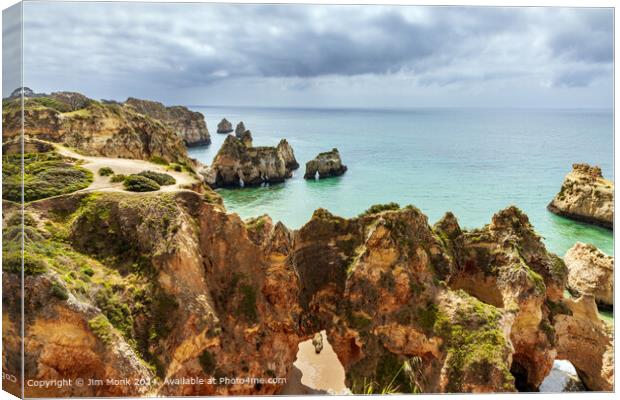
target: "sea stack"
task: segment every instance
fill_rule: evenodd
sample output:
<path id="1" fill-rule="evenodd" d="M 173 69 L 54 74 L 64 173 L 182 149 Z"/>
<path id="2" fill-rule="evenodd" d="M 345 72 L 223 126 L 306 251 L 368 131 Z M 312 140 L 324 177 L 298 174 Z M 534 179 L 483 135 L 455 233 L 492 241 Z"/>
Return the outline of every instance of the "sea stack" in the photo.
<path id="1" fill-rule="evenodd" d="M 331 151 L 318 154 L 314 159 L 306 163 L 306 170 L 304 176 L 305 179 L 316 179 L 317 173 L 319 179 L 343 175 L 347 170 L 347 166 L 342 164 L 342 161 L 338 149 L 334 148 Z"/>
<path id="2" fill-rule="evenodd" d="M 225 134 L 233 131 L 232 124 L 233 123 L 229 122 L 226 118 L 223 118 L 220 122 L 217 127 L 217 133 Z"/>
<path id="3" fill-rule="evenodd" d="M 561 216 L 611 229 L 613 229 L 614 199 L 614 183 L 603 178 L 601 169 L 597 166 L 591 166 L 587 164 L 578 163 L 572 165 L 573 169 L 565 178 L 560 191 L 547 207 L 549 211 Z"/>
<path id="4" fill-rule="evenodd" d="M 296 163 L 292 150 L 286 141 L 281 141 L 277 147 L 254 147 L 229 134 L 212 163 L 209 173 L 210 178 L 209 185 L 213 187 L 233 187 L 256 186 L 265 183 L 275 183 L 282 182 L 292 176 L 293 167 Z"/>
<path id="5" fill-rule="evenodd" d="M 235 130 L 235 136 L 238 138 L 240 138 L 242 134 L 246 132 L 247 130 L 244 125 L 243 121 L 242 121 L 238 123 Z M 231 130 L 232 132 L 232 129 Z"/>
<path id="6" fill-rule="evenodd" d="M 608 256 L 593 245 L 577 242 L 572 248 L 568 250 L 564 257 L 565 263 L 568 269 L 568 287 L 570 292 L 576 295 L 589 295 L 593 296 L 599 308 L 609 309 L 613 309 L 613 281 L 614 257 Z"/>

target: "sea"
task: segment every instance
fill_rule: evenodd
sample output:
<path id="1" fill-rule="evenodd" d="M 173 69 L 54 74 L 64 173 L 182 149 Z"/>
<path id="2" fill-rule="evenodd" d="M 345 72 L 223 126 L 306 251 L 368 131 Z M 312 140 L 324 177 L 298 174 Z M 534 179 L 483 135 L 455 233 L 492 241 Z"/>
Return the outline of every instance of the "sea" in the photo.
<path id="1" fill-rule="evenodd" d="M 227 209 L 245 218 L 268 214 L 275 221 L 281 221 L 290 228 L 297 229 L 307 222 L 316 208 L 325 208 L 334 214 L 346 217 L 356 216 L 374 204 L 395 202 L 403 206 L 411 204 L 423 210 L 432 225 L 448 211 L 454 212 L 462 228 L 475 228 L 490 223 L 493 214 L 513 204 L 526 213 L 535 229 L 544 239 L 547 249 L 561 256 L 578 241 L 593 244 L 609 255 L 613 255 L 613 232 L 560 217 L 547 211 L 546 206 L 559 191 L 564 177 L 570 171 L 572 163 L 583 162 L 600 166 L 606 179 L 613 180 L 613 114 L 611 109 L 493 109 L 461 108 L 369 109 L 321 108 L 280 108 L 189 106 L 204 114 L 212 139 L 211 146 L 190 148 L 189 155 L 204 163 L 210 164 L 227 135 L 215 133 L 219 122 L 224 116 L 235 125 L 241 120 L 252 133 L 255 146 L 274 146 L 284 137 L 291 144 L 300 167 L 288 181 L 263 187 L 219 190 Z M 303 180 L 304 165 L 319 153 L 336 147 L 349 170 L 341 177 L 318 180 Z"/>

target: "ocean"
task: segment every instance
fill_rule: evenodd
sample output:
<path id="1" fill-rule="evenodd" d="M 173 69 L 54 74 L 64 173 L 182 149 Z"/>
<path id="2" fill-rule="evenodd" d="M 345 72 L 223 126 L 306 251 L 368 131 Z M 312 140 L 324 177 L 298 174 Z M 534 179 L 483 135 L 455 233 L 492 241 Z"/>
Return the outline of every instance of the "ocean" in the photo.
<path id="1" fill-rule="evenodd" d="M 301 166 L 289 181 L 267 187 L 219 190 L 227 209 L 245 218 L 266 214 L 295 230 L 309 220 L 314 210 L 321 207 L 343 217 L 354 217 L 376 203 L 398 202 L 401 206 L 412 204 L 421 209 L 433 224 L 448 211 L 452 211 L 463 228 L 480 227 L 490 222 L 494 213 L 510 205 L 516 205 L 526 213 L 538 233 L 543 236 L 548 249 L 562 256 L 577 241 L 592 243 L 608 254 L 613 254 L 613 235 L 611 231 L 562 218 L 547 211 L 546 206 L 560 189 L 564 177 L 571 169 L 572 162 L 584 162 L 599 165 L 607 179 L 613 180 L 613 110 L 574 109 L 564 110 L 433 108 L 405 109 L 320 109 L 189 106 L 204 114 L 213 140 L 211 146 L 190 148 L 189 155 L 209 165 L 227 135 L 215 133 L 219 122 L 224 116 L 235 125 L 241 119 L 252 133 L 255 145 L 276 145 L 282 137 L 289 141 Z M 349 169 L 342 177 L 307 182 L 303 177 L 305 163 L 319 154 L 335 147 L 339 149 L 343 162 Z"/>

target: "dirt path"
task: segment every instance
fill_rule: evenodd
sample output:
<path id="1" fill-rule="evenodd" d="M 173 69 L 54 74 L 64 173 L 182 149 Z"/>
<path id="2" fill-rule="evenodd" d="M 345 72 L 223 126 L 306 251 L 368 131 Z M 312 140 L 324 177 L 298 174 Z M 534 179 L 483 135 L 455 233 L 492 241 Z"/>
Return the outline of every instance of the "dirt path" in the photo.
<path id="1" fill-rule="evenodd" d="M 110 176 L 100 176 L 98 172 L 100 168 L 107 167 L 111 168 L 115 174 L 136 174 L 141 172 L 147 170 L 169 174 L 175 178 L 176 184 L 172 185 L 162 186 L 160 190 L 168 192 L 185 188 L 189 185 L 200 183 L 198 179 L 186 172 L 177 172 L 172 170 L 168 170 L 165 166 L 143 160 L 89 156 L 85 156 L 56 143 L 48 143 L 54 146 L 57 152 L 64 156 L 85 161 L 81 166 L 93 172 L 93 183 L 88 187 L 79 191 L 125 191 L 122 182 L 116 183 L 110 182 Z"/>

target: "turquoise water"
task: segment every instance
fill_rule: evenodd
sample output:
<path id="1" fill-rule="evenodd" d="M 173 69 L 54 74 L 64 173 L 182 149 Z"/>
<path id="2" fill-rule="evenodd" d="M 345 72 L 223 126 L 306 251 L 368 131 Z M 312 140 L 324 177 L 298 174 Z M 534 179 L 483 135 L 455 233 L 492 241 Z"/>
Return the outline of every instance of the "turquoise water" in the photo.
<path id="1" fill-rule="evenodd" d="M 286 138 L 292 144 L 297 160 L 302 166 L 289 181 L 269 187 L 219 190 L 229 211 L 237 212 L 244 218 L 266 213 L 292 228 L 298 228 L 308 220 L 316 208 L 323 207 L 338 215 L 349 217 L 357 215 L 373 204 L 395 201 L 402 205 L 414 204 L 428 215 L 431 224 L 449 210 L 455 213 L 462 227 L 478 227 L 490 222 L 492 215 L 499 210 L 513 204 L 525 211 L 550 250 L 561 255 L 577 241 L 592 243 L 608 254 L 613 254 L 613 236 L 610 231 L 557 217 L 546 210 L 546 206 L 559 190 L 564 176 L 575 161 L 600 165 L 606 178 L 613 180 L 613 118 L 611 110 L 518 110 L 440 109 L 384 110 L 228 108 L 194 106 L 190 108 L 204 113 L 213 138 L 212 146 L 190 149 L 190 156 L 210 164 L 226 135 L 215 133 L 217 124 L 224 116 L 235 124 L 241 119 L 252 132 L 255 145 L 276 145 L 280 138 Z M 303 179 L 304 164 L 318 153 L 337 147 L 349 171 L 341 177 L 312 182 Z"/>

